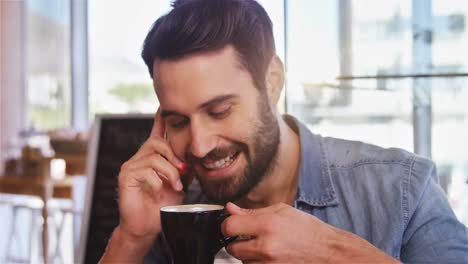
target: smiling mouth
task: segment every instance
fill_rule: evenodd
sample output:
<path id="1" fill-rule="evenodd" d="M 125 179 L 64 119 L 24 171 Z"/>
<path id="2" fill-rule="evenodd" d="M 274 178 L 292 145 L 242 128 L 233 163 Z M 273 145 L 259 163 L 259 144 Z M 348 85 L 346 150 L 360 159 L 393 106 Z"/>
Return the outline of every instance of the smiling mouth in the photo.
<path id="1" fill-rule="evenodd" d="M 203 167 L 209 170 L 217 170 L 225 168 L 232 164 L 240 152 L 235 152 L 237 153 L 232 154 L 220 159 L 213 161 L 206 161 L 202 162 Z"/>

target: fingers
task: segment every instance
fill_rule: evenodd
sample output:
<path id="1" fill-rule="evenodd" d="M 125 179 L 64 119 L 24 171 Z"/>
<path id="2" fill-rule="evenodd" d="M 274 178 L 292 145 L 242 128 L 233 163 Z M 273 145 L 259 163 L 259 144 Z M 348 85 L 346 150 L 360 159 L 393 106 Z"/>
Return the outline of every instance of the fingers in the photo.
<path id="1" fill-rule="evenodd" d="M 243 263 L 271 263 L 274 259 L 280 248 L 278 247 L 284 247 L 284 245 L 279 245 L 277 239 L 274 238 L 277 231 L 283 227 L 272 214 L 262 214 L 258 215 L 237 215 L 228 217 L 223 223 L 223 234 L 235 234 L 240 237 L 249 237 L 251 238 L 238 240 L 231 243 L 225 249 L 233 256 L 243 261 Z"/>
<path id="2" fill-rule="evenodd" d="M 138 151 L 129 161 L 134 161 L 155 153 L 161 154 L 165 158 L 174 166 L 180 169 L 182 169 L 184 165 L 175 155 L 168 143 L 164 141 L 160 138 L 149 138 L 142 146 Z"/>
<path id="3" fill-rule="evenodd" d="M 277 220 L 278 218 L 277 213 L 282 210 L 290 207 L 289 205 L 282 203 L 259 209 L 243 209 L 232 203 L 227 203 L 226 208 L 231 215 L 222 222 L 221 229 L 224 236 L 250 236 L 255 237 L 273 232 L 278 227 Z"/>
<path id="4" fill-rule="evenodd" d="M 151 154 L 133 162 L 126 165 L 126 169 L 130 170 L 134 170 L 138 168 L 150 168 L 156 172 L 160 177 L 164 177 L 176 191 L 181 191 L 183 186 L 180 180 L 180 175 L 177 169 L 167 160 L 158 154 Z"/>
<path id="5" fill-rule="evenodd" d="M 141 159 L 149 155 L 156 154 L 154 153 L 160 154 L 174 166 L 183 172 L 185 169 L 185 164 L 177 158 L 169 144 L 165 141 L 163 137 L 164 133 L 164 123 L 161 117 L 160 107 L 156 113 L 153 126 L 150 137 L 146 141 L 140 148 L 137 153 L 130 158 L 128 162 L 133 162 L 137 160 Z"/>
<path id="6" fill-rule="evenodd" d="M 224 236 L 230 237 L 235 236 L 246 238 L 232 242 L 226 248 L 230 254 L 246 263 L 270 263 L 279 260 L 278 255 L 285 245 L 277 242 L 283 240 L 278 237 L 284 238 L 290 235 L 284 231 L 291 227 L 291 219 L 295 219 L 293 213 L 297 213 L 295 209 L 289 205 L 282 203 L 276 204 L 268 207 L 257 209 L 247 209 L 241 208 L 232 203 L 227 203 L 226 208 L 231 215 L 225 219 L 221 226 L 221 230 Z"/>
<path id="7" fill-rule="evenodd" d="M 164 136 L 165 128 L 164 121 L 161 116 L 161 109 L 159 106 L 158 109 L 155 115 L 154 121 L 151 133 L 150 134 L 150 138 L 157 137 L 163 138 Z"/>
<path id="8" fill-rule="evenodd" d="M 169 144 L 163 139 L 164 129 L 164 123 L 161 117 L 160 108 L 156 113 L 153 126 L 150 137 L 148 139 L 140 148 L 136 154 L 123 165 L 121 171 L 130 170 L 134 170 L 138 168 L 151 168 L 161 177 L 167 180 L 174 190 L 180 191 L 184 188 L 180 180 L 180 174 L 177 169 L 184 173 L 185 165 L 177 158 Z"/>
<path id="9" fill-rule="evenodd" d="M 229 254 L 245 263 L 256 263 L 258 262 L 255 262 L 260 260 L 260 256 L 256 250 L 258 247 L 258 240 L 253 239 L 251 240 L 244 240 L 231 242 L 227 247 L 226 245 L 226 250 Z"/>
<path id="10" fill-rule="evenodd" d="M 134 187 L 138 187 L 146 192 L 151 194 L 151 197 L 157 198 L 157 196 L 162 187 L 163 183 L 161 179 L 153 169 L 149 168 L 140 168 L 136 169 L 127 171 L 127 173 L 123 175 L 123 179 L 119 180 L 119 184 L 121 188 Z"/>
<path id="11" fill-rule="evenodd" d="M 223 235 L 227 237 L 240 236 L 254 236 L 258 235 L 261 230 L 261 225 L 258 224 L 262 222 L 261 216 L 253 216 L 235 215 L 231 215 L 222 222 L 221 228 Z"/>

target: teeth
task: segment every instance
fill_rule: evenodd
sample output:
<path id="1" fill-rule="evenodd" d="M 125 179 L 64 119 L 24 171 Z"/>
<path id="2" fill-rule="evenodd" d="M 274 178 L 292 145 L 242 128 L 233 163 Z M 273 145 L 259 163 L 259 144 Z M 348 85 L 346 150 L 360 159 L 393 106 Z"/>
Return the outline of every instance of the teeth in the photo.
<path id="1" fill-rule="evenodd" d="M 209 169 L 220 169 L 224 168 L 228 166 L 232 163 L 234 155 L 231 155 L 219 160 L 213 162 L 207 163 L 203 163 L 204 166 Z"/>

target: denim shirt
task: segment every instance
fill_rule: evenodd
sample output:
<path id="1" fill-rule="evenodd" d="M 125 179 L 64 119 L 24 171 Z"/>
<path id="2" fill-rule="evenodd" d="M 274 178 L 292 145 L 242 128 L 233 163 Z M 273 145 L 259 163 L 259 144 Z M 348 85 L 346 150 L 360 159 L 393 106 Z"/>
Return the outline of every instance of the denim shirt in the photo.
<path id="1" fill-rule="evenodd" d="M 310 214 L 331 225 L 358 235 L 389 255 L 406 263 L 468 263 L 468 231 L 464 225 L 458 221 L 452 210 L 442 189 L 439 185 L 434 162 L 400 149 L 385 149 L 360 142 L 319 136 L 310 132 L 308 128 L 287 114 L 284 118 L 292 129 L 299 133 L 301 146 L 300 172 L 295 203 L 295 208 Z M 159 237 L 144 263 L 171 263 L 163 239 Z M 197 186 L 191 190 L 185 203 L 208 202 Z"/>

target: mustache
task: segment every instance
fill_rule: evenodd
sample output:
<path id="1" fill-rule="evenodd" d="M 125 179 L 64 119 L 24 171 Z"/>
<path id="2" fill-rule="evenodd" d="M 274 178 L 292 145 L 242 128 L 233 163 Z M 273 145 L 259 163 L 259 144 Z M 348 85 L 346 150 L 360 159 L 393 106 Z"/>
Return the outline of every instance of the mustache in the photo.
<path id="1" fill-rule="evenodd" d="M 227 147 L 218 147 L 210 151 L 208 154 L 201 158 L 195 156 L 191 153 L 187 153 L 186 156 L 186 161 L 190 164 L 202 163 L 203 161 L 207 159 L 212 160 L 217 160 L 228 156 L 241 151 L 246 151 L 247 154 L 248 146 L 245 144 L 237 142 L 234 142 L 231 146 Z"/>

